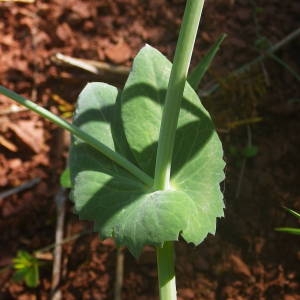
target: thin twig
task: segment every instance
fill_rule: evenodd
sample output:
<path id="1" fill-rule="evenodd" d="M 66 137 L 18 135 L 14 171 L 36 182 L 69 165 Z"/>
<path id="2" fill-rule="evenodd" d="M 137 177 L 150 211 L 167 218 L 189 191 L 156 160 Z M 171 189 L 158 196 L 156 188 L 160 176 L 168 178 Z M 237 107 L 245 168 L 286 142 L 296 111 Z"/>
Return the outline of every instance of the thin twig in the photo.
<path id="1" fill-rule="evenodd" d="M 255 28 L 256 36 L 257 40 L 258 39 L 262 37 L 261 32 L 261 27 L 258 20 L 257 15 L 257 9 L 256 2 L 253 0 L 251 2 L 253 7 L 252 12 L 253 10 L 253 16 Z M 266 68 L 264 61 L 261 61 L 260 63 L 263 75 L 267 86 L 270 86 L 270 80 L 269 75 Z M 263 54 L 263 50 L 261 49 L 259 49 L 259 53 L 262 54 Z"/>
<path id="2" fill-rule="evenodd" d="M 57 210 L 57 221 L 56 228 L 55 243 L 56 245 L 54 249 L 54 257 L 52 273 L 51 296 L 51 300 L 60 300 L 62 296 L 61 292 L 58 288 L 61 276 L 61 269 L 62 251 L 63 231 L 64 227 L 65 211 L 65 204 L 66 200 L 65 193 L 65 189 L 62 187 L 60 187 L 55 197 L 56 206 Z"/>
<path id="3" fill-rule="evenodd" d="M 39 183 L 41 180 L 42 179 L 37 177 L 24 183 L 19 186 L 12 188 L 8 190 L 4 191 L 0 193 L 0 201 L 3 199 L 15 194 L 16 194 L 32 187 Z"/>
<path id="4" fill-rule="evenodd" d="M 274 45 L 273 45 L 269 48 L 262 54 L 252 61 L 246 64 L 234 71 L 235 74 L 238 74 L 247 70 L 254 65 L 262 61 L 266 58 L 270 56 L 271 54 L 275 52 L 288 43 L 299 35 L 300 35 L 300 28 L 298 28 L 298 29 L 294 31 L 287 36 L 283 39 Z"/>
<path id="5" fill-rule="evenodd" d="M 31 40 L 31 45 L 33 56 L 33 62 L 32 60 L 33 67 L 33 71 L 32 80 L 33 80 L 31 96 L 32 101 L 36 102 L 37 101 L 38 91 L 38 87 L 37 80 L 39 73 L 38 63 L 37 60 L 38 56 L 37 52 L 37 48 L 38 42 L 37 44 L 38 28 L 38 20 L 37 15 L 34 11 L 31 15 L 32 20 L 33 20 L 31 28 L 30 26 Z M 36 5 L 34 9 L 37 9 Z"/>
<path id="6" fill-rule="evenodd" d="M 94 74 L 98 74 L 98 69 L 94 66 L 79 59 L 64 55 L 60 53 L 55 54 L 55 58 L 58 62 L 73 66 L 87 71 Z"/>
<path id="7" fill-rule="evenodd" d="M 254 65 L 261 62 L 262 61 L 294 39 L 298 36 L 300 35 L 300 27 L 292 32 L 280 41 L 265 51 L 264 53 L 253 60 L 247 63 L 233 71 L 232 74 L 236 75 L 244 72 L 248 70 Z M 200 97 L 207 97 L 214 93 L 214 92 L 220 88 L 220 84 L 219 83 L 215 83 L 207 90 L 200 90 L 199 93 Z"/>
<path id="8" fill-rule="evenodd" d="M 7 108 L 0 111 L 0 116 L 8 115 L 11 114 L 20 112 L 24 111 L 28 111 L 28 108 L 18 106 L 18 105 L 13 104 L 11 105 Z"/>
<path id="9" fill-rule="evenodd" d="M 271 53 L 275 52 L 283 46 L 290 42 L 290 41 L 294 39 L 299 35 L 300 35 L 300 26 L 299 28 L 295 30 L 288 35 L 280 41 L 273 46 L 271 48 L 269 51 Z"/>
<path id="10" fill-rule="evenodd" d="M 0 0 L 0 2 L 13 2 L 26 3 L 30 3 L 28 4 L 33 3 L 36 1 L 34 0 Z"/>
<path id="11" fill-rule="evenodd" d="M 125 66 L 118 66 L 102 62 L 91 60 L 75 58 L 70 56 L 64 55 L 60 53 L 58 53 L 52 58 L 55 62 L 72 66 L 85 70 L 93 74 L 99 75 L 103 75 L 106 73 L 112 73 L 118 75 L 125 75 L 127 76 L 129 74 L 130 68 L 129 68 Z"/>
<path id="12" fill-rule="evenodd" d="M 247 159 L 246 157 L 243 157 L 242 164 L 239 175 L 237 186 L 235 194 L 235 199 L 237 199 L 239 197 L 241 189 L 243 179 L 245 171 Z M 250 125 L 247 125 L 247 146 L 250 147 L 252 146 L 252 134 Z"/>
<path id="13" fill-rule="evenodd" d="M 248 159 L 244 158 L 242 160 L 242 164 L 240 169 L 237 185 L 235 195 L 235 199 L 239 199 L 238 198 L 240 194 L 242 183 L 244 175 L 246 164 L 246 160 Z"/>
<path id="14" fill-rule="evenodd" d="M 40 253 L 46 252 L 58 246 L 61 246 L 67 243 L 77 239 L 85 235 L 90 234 L 94 231 L 91 230 L 85 230 L 77 234 L 75 234 L 64 239 L 59 243 L 53 243 L 46 246 L 37 250 L 34 252 L 35 254 Z"/>
<path id="15" fill-rule="evenodd" d="M 13 152 L 17 152 L 18 149 L 17 146 L 5 138 L 4 136 L 0 135 L 0 145 L 1 145 L 7 149 Z"/>
<path id="16" fill-rule="evenodd" d="M 114 300 L 121 300 L 121 295 L 123 283 L 124 267 L 124 254 L 122 246 L 117 248 L 116 268 L 116 274 L 114 290 Z"/>
<path id="17" fill-rule="evenodd" d="M 299 82 L 300 80 L 300 75 L 286 63 L 281 59 L 277 56 L 273 54 L 271 54 L 270 57 L 279 64 L 285 68 L 290 72 L 292 76 L 294 76 Z"/>

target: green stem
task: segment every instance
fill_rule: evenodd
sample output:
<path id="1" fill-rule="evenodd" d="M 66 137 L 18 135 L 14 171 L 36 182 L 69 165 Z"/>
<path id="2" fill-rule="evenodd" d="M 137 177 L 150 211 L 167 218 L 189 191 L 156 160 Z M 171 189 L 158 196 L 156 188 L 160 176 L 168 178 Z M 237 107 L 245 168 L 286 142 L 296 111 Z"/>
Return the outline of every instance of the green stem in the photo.
<path id="1" fill-rule="evenodd" d="M 176 132 L 181 103 L 183 97 L 183 93 L 187 78 L 188 71 L 198 28 L 204 3 L 204 0 L 188 0 L 186 6 L 182 24 L 176 49 L 164 106 L 157 151 L 157 157 L 155 169 L 154 186 L 155 190 L 165 190 L 170 188 L 170 181 L 171 165 Z M 176 287 L 174 265 L 174 249 L 173 242 L 166 242 L 162 248 L 157 248 L 157 258 L 160 300 L 176 300 Z"/>
<path id="2" fill-rule="evenodd" d="M 286 63 L 284 61 L 274 54 L 271 53 L 270 56 L 271 58 L 282 66 L 288 70 L 291 74 L 292 75 L 299 81 L 300 81 L 300 75 Z"/>
<path id="3" fill-rule="evenodd" d="M 195 41 L 204 2 L 204 0 L 188 0 L 186 6 L 175 54 L 169 81 L 163 113 L 158 144 L 157 157 L 155 170 L 154 187 L 159 190 L 169 189 L 171 165 L 175 136 L 183 93 Z"/>
<path id="4" fill-rule="evenodd" d="M 0 85 L 0 93 L 12 99 L 43 117 L 49 120 L 57 125 L 62 128 L 68 131 L 97 150 L 111 160 L 120 166 L 125 169 L 148 186 L 152 186 L 153 182 L 153 179 L 132 163 L 125 158 L 102 143 L 90 135 L 86 133 L 77 127 L 73 125 L 40 106 L 33 102 L 28 100 L 12 91 Z"/>
<path id="5" fill-rule="evenodd" d="M 173 242 L 165 242 L 163 247 L 157 247 L 157 261 L 158 269 L 159 289 L 160 299 L 167 300 L 177 300 L 176 293 L 176 286 L 175 277 L 174 260 L 175 262 L 174 253 L 174 249 Z"/>

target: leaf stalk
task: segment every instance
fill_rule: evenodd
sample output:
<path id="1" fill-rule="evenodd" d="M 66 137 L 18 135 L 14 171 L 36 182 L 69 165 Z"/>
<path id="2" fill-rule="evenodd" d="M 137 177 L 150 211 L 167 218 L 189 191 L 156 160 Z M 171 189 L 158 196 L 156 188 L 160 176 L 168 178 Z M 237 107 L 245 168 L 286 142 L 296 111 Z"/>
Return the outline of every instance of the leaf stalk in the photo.
<path id="1" fill-rule="evenodd" d="M 116 152 L 112 150 L 104 144 L 100 142 L 92 136 L 83 131 L 60 117 L 52 113 L 46 109 L 14 92 L 9 90 L 2 86 L 0 86 L 0 93 L 14 100 L 20 104 L 35 112 L 41 116 L 49 120 L 58 126 L 68 131 L 97 150 L 111 160 L 120 166 L 125 169 L 148 186 L 152 186 L 154 180 L 139 168 L 124 157 Z"/>

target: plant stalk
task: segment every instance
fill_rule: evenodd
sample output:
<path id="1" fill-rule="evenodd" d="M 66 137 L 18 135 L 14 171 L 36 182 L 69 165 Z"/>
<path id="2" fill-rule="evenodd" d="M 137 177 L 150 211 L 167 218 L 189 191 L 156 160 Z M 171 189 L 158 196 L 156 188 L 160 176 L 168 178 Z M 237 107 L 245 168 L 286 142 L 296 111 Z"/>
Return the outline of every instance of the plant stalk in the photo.
<path id="1" fill-rule="evenodd" d="M 155 169 L 154 188 L 158 190 L 170 189 L 170 177 L 172 157 L 176 131 L 178 120 L 181 102 L 186 81 L 197 32 L 201 16 L 204 3 L 204 0 L 188 0 L 186 6 L 174 58 L 173 64 L 171 72 L 165 101 L 159 137 L 156 164 Z"/>
<path id="2" fill-rule="evenodd" d="M 176 132 L 180 109 L 184 89 L 186 82 L 192 54 L 204 3 L 204 0 L 188 0 L 186 6 L 181 27 L 172 67 L 164 106 L 159 138 L 155 170 L 154 185 L 155 190 L 165 190 L 170 189 L 170 179 L 172 158 Z M 158 269 L 159 291 L 161 300 L 176 300 L 176 286 L 174 260 L 174 247 L 173 242 L 165 242 L 162 248 L 157 248 L 157 261 Z"/>
<path id="3" fill-rule="evenodd" d="M 176 293 L 176 286 L 175 275 L 174 260 L 175 262 L 174 253 L 174 247 L 173 242 L 165 242 L 163 247 L 157 247 L 156 253 L 157 253 L 158 276 L 159 282 L 159 289 L 160 299 L 167 300 L 177 300 Z"/>
<path id="4" fill-rule="evenodd" d="M 111 160 L 120 166 L 125 169 L 148 186 L 152 186 L 153 182 L 153 179 L 140 169 L 124 157 L 116 152 L 112 150 L 104 144 L 100 142 L 92 136 L 86 133 L 79 128 L 75 126 L 44 108 L 29 100 L 28 100 L 14 92 L 9 90 L 2 86 L 0 86 L 0 93 L 12 99 L 43 117 L 49 120 L 57 125 L 62 128 L 68 131 L 97 150 Z"/>

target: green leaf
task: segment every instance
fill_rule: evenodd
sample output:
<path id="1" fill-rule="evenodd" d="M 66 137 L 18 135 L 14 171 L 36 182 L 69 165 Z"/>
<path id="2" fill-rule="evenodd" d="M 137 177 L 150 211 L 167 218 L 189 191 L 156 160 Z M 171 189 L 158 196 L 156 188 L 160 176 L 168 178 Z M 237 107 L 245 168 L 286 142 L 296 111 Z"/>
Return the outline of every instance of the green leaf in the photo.
<path id="1" fill-rule="evenodd" d="M 152 192 L 139 185 L 139 183 L 125 178 L 105 178 L 100 172 L 83 172 L 76 180 L 86 184 L 80 184 L 80 189 L 76 190 L 74 195 L 75 199 L 82 199 L 79 209 L 81 218 L 95 221 L 95 230 L 99 232 L 102 238 L 114 237 L 118 245 L 126 245 L 133 255 L 137 257 L 140 253 L 144 245 L 161 245 L 164 241 L 171 240 L 178 240 L 179 232 L 186 227 L 188 221 L 187 216 L 193 214 L 194 205 L 188 197 L 184 193 L 175 191 L 162 191 Z M 92 185 L 87 183 L 92 181 Z"/>
<path id="2" fill-rule="evenodd" d="M 201 81 L 212 62 L 215 56 L 219 49 L 221 44 L 225 38 L 227 34 L 222 34 L 212 46 L 206 54 L 195 68 L 188 77 L 188 81 L 194 90 L 197 90 Z"/>
<path id="3" fill-rule="evenodd" d="M 126 142 L 121 134 L 122 129 L 116 117 L 119 111 L 117 103 L 118 95 L 118 90 L 114 87 L 104 83 L 89 83 L 81 93 L 79 97 L 73 123 L 84 131 L 99 141 L 103 143 L 111 149 L 120 153 L 128 153 Z M 70 153 L 70 163 L 69 161 L 71 181 L 76 192 L 78 186 L 75 179 L 78 174 L 90 170 L 102 173 L 110 178 L 117 177 L 115 178 L 123 177 L 134 180 L 136 178 L 104 156 L 99 152 L 92 148 L 77 137 L 73 137 Z M 114 135 L 118 135 L 120 139 L 116 138 L 116 142 Z"/>
<path id="4" fill-rule="evenodd" d="M 62 173 L 60 177 L 60 185 L 64 188 L 71 188 L 72 186 L 70 174 L 70 169 L 68 168 L 66 168 Z"/>
<path id="5" fill-rule="evenodd" d="M 283 208 L 289 212 L 289 213 L 298 218 L 300 218 L 300 213 L 297 212 L 293 210 L 286 207 Z"/>
<path id="6" fill-rule="evenodd" d="M 256 156 L 258 152 L 258 147 L 251 145 L 250 146 L 246 146 L 242 151 L 242 156 L 246 158 L 251 158 Z"/>
<path id="7" fill-rule="evenodd" d="M 275 228 L 276 231 L 284 232 L 297 235 L 300 235 L 300 228 L 286 227 L 282 227 L 278 228 Z M 296 217 L 300 219 L 300 214 L 297 212 L 293 210 L 286 207 L 283 208 L 286 210 L 291 214 Z"/>
<path id="8" fill-rule="evenodd" d="M 196 208 L 191 215 L 186 217 L 191 221 L 187 230 L 182 229 L 182 236 L 189 242 L 200 243 L 209 231 L 214 233 L 215 229 L 216 217 L 223 215 L 223 208 L 222 195 L 219 188 L 219 183 L 224 177 L 223 171 L 224 163 L 222 159 L 223 152 L 220 142 L 208 113 L 204 108 L 194 90 L 187 84 L 185 90 L 177 129 L 173 162 L 172 167 L 172 182 L 174 189 L 184 191 L 193 202 Z M 144 171 L 153 176 L 160 125 L 164 100 L 171 68 L 171 63 L 160 53 L 149 45 L 142 49 L 134 60 L 133 69 L 126 83 L 122 96 L 122 115 L 125 132 L 128 142 L 139 165 Z"/>
<path id="9" fill-rule="evenodd" d="M 72 197 L 75 203 L 75 207 L 81 219 L 94 221 L 96 230 L 102 238 L 114 237 L 118 244 L 127 246 L 134 255 L 138 256 L 144 245 L 160 245 L 167 241 L 178 240 L 180 233 L 187 242 L 200 243 L 209 232 L 214 233 L 216 218 L 223 215 L 223 203 L 219 183 L 224 177 L 223 171 L 222 148 L 210 118 L 193 89 L 186 85 L 176 136 L 174 159 L 172 167 L 172 188 L 167 191 L 155 191 L 130 174 L 78 139 L 74 137 L 70 153 L 70 169 L 73 186 Z M 171 64 L 163 55 L 150 46 L 145 46 L 134 60 L 133 69 L 121 94 L 116 88 L 102 83 L 94 83 L 87 85 L 80 95 L 74 121 L 75 125 L 134 163 L 149 175 L 153 177 L 156 155 L 157 145 L 164 100 L 170 74 Z"/>
<path id="10" fill-rule="evenodd" d="M 16 258 L 13 259 L 13 266 L 16 271 L 15 272 L 12 278 L 16 281 L 25 281 L 26 285 L 29 287 L 37 287 L 39 283 L 39 263 L 38 259 L 37 259 L 29 253 L 25 251 L 18 251 Z"/>
<path id="11" fill-rule="evenodd" d="M 162 55 L 157 50 L 147 45 L 140 50 L 133 63 L 133 67 L 125 85 L 121 98 L 122 100 L 121 112 L 126 136 L 131 150 L 140 167 L 153 178 L 156 158 L 156 151 L 159 132 L 162 115 L 162 111 L 165 98 L 166 90 L 170 74 L 171 63 Z"/>
<path id="12" fill-rule="evenodd" d="M 15 273 L 13 274 L 12 279 L 17 282 L 20 282 L 24 280 L 26 275 L 28 271 L 28 268 L 24 267 L 20 269 L 16 269 Z"/>
<path id="13" fill-rule="evenodd" d="M 238 148 L 232 145 L 230 145 L 228 149 L 228 150 L 230 154 L 231 155 L 235 157 L 238 157 L 240 154 Z"/>
<path id="14" fill-rule="evenodd" d="M 288 234 L 300 235 L 300 228 L 284 227 L 280 227 L 282 228 L 275 228 L 276 231 L 290 233 Z"/>
<path id="15" fill-rule="evenodd" d="M 29 268 L 25 276 L 25 282 L 28 287 L 37 287 L 39 284 L 39 270 L 37 262 L 36 264 L 33 264 L 31 268 Z"/>
<path id="16" fill-rule="evenodd" d="M 13 276 L 13 280 L 18 282 L 21 281 L 25 281 L 25 284 L 29 287 L 33 288 L 38 286 L 39 284 L 39 274 L 38 265 L 34 265 L 31 267 L 27 267 L 16 271 Z"/>

